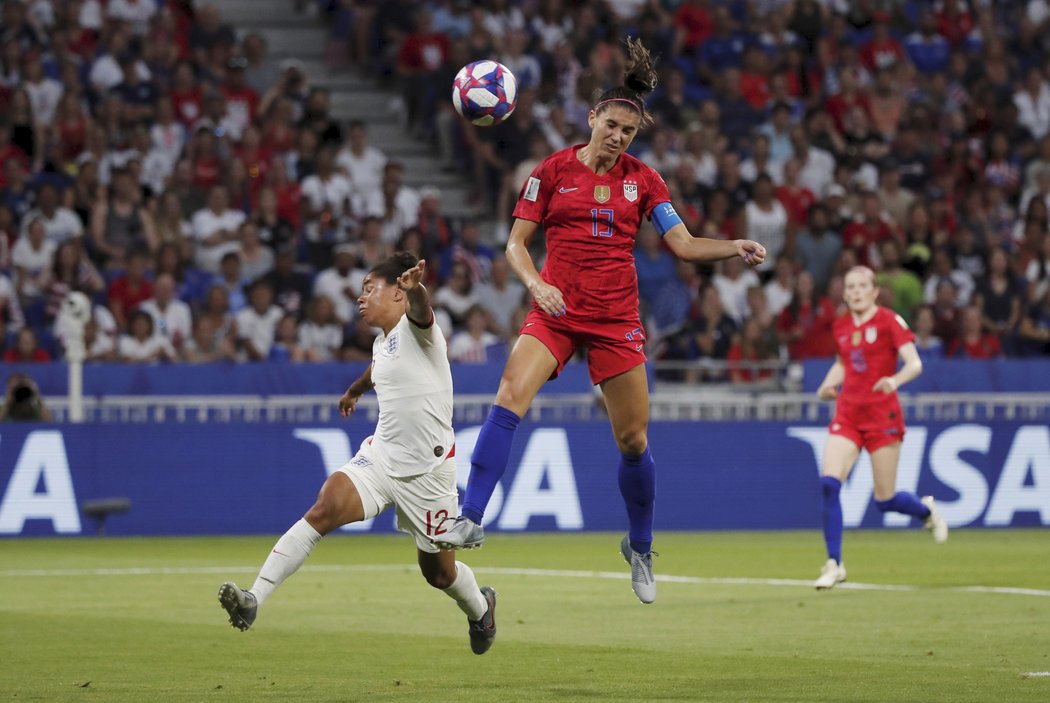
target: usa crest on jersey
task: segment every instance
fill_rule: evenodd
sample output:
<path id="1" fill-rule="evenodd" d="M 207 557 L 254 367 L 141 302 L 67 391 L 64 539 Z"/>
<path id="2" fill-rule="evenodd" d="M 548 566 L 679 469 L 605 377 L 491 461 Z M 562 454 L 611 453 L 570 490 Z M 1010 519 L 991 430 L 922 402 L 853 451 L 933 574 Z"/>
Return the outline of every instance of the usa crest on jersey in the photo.
<path id="1" fill-rule="evenodd" d="M 632 180 L 625 180 L 623 186 L 623 193 L 626 200 L 630 202 L 635 202 L 638 198 L 638 183 Z"/>
<path id="2" fill-rule="evenodd" d="M 873 326 L 864 329 L 864 336 L 865 340 L 869 345 L 875 342 L 877 338 L 877 328 Z"/>

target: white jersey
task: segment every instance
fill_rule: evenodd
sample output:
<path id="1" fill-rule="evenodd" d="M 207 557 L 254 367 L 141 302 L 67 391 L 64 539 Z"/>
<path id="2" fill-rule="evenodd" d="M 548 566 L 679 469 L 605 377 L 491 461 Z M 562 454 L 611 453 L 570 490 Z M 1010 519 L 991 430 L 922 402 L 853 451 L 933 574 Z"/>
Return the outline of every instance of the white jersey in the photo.
<path id="1" fill-rule="evenodd" d="M 406 313 L 389 334 L 380 333 L 374 342 L 371 375 L 379 405 L 379 419 L 368 453 L 373 462 L 391 476 L 408 477 L 428 473 L 440 466 L 453 447 L 454 433 L 452 426 L 453 386 L 445 339 L 436 323 L 425 329 L 411 322 Z"/>

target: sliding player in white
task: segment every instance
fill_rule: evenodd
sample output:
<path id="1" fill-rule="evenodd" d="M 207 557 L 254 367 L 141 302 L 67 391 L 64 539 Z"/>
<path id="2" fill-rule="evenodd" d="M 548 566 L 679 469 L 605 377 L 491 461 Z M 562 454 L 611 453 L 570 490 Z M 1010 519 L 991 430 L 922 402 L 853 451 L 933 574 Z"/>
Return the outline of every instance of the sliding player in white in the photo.
<path id="1" fill-rule="evenodd" d="M 322 536 L 346 524 L 373 518 L 391 504 L 396 506 L 399 528 L 415 536 L 421 572 L 429 584 L 449 594 L 468 617 L 471 648 L 477 655 L 488 651 L 495 637 L 495 592 L 489 587 L 479 588 L 470 567 L 456 561 L 454 551 L 440 551 L 430 540 L 445 530 L 444 520 L 456 516 L 458 499 L 452 421 L 453 389 L 445 339 L 435 323 L 426 288 L 421 284 L 425 263 L 402 251 L 372 269 L 363 281 L 363 292 L 358 301 L 363 321 L 383 330 L 374 342 L 372 365 L 340 398 L 339 407 L 344 418 L 353 412 L 360 397 L 374 387 L 381 411 L 376 429 L 352 460 L 328 477 L 311 509 L 280 538 L 265 562 L 252 588 L 244 591 L 229 581 L 220 586 L 219 599 L 233 626 L 243 631 L 251 627 L 259 609 L 275 589 L 302 565 Z"/>

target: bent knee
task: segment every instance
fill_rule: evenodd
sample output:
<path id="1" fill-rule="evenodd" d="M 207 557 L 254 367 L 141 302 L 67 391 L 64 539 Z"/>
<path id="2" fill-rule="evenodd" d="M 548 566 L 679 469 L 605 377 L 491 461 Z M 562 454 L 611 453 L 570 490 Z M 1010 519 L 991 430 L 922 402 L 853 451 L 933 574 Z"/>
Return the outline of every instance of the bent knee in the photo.
<path id="1" fill-rule="evenodd" d="M 310 508 L 303 518 L 321 534 L 324 535 L 341 526 L 339 510 L 328 501 L 318 501 Z"/>
<path id="2" fill-rule="evenodd" d="M 648 445 L 647 434 L 644 427 L 627 430 L 616 435 L 616 442 L 621 453 L 631 456 L 637 456 L 642 454 L 646 449 Z"/>
<path id="3" fill-rule="evenodd" d="M 440 590 L 444 590 L 452 586 L 456 579 L 457 575 L 455 568 L 448 570 L 439 569 L 437 570 L 423 570 L 422 572 L 425 579 L 430 586 Z"/>

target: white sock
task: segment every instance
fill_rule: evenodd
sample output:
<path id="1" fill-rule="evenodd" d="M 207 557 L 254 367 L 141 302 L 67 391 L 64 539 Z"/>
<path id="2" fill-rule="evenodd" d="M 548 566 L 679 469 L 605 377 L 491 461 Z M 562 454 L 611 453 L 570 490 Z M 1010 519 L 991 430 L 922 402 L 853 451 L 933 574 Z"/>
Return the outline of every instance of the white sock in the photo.
<path id="1" fill-rule="evenodd" d="M 320 540 L 322 536 L 304 519 L 300 519 L 279 539 L 264 563 L 254 584 L 250 591 L 260 606 L 285 579 L 297 571 Z"/>
<path id="2" fill-rule="evenodd" d="M 466 564 L 456 561 L 457 577 L 451 586 L 443 590 L 448 595 L 455 600 L 460 609 L 467 615 L 470 620 L 479 620 L 488 611 L 488 603 L 479 588 L 472 570 Z"/>

